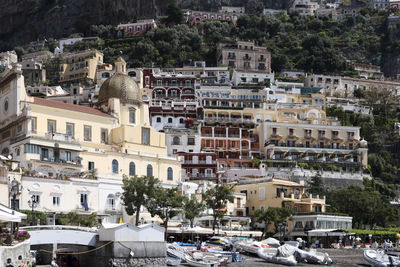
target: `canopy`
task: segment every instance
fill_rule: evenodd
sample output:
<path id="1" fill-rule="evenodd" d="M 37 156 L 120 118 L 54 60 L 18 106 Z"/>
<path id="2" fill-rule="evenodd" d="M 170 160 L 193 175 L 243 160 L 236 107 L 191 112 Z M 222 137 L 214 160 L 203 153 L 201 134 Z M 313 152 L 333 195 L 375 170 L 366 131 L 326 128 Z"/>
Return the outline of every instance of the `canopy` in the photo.
<path id="1" fill-rule="evenodd" d="M 342 231 L 343 230 L 333 229 L 314 229 L 316 230 L 312 230 L 308 231 L 308 236 L 312 237 L 313 236 L 322 236 L 320 237 L 327 236 L 346 236 L 346 232 Z"/>
<path id="2" fill-rule="evenodd" d="M 21 222 L 21 218 L 18 216 L 10 214 L 1 210 L 0 211 L 0 222 Z"/>
<path id="3" fill-rule="evenodd" d="M 23 213 L 13 210 L 10 208 L 1 204 L 0 205 L 0 211 L 2 211 L 11 215 L 14 215 L 20 217 L 22 219 L 27 219 L 27 215 Z"/>

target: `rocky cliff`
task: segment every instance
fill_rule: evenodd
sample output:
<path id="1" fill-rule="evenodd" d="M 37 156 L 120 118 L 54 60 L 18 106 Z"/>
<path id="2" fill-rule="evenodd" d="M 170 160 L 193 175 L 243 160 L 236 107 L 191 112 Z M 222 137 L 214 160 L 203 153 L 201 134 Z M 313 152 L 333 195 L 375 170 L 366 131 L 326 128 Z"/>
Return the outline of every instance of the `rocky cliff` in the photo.
<path id="1" fill-rule="evenodd" d="M 166 8 L 168 1 L 162 0 L 22 0 L 0 0 L 0 18 L 3 20 L 0 24 L 0 49 L 11 48 L 15 45 L 19 44 L 23 44 L 34 40 L 52 37 L 56 38 L 65 37 L 75 32 L 87 32 L 88 26 L 98 24 L 116 24 L 122 21 L 127 21 L 137 18 L 152 18 L 163 13 Z"/>
<path id="2" fill-rule="evenodd" d="M 126 22 L 136 18 L 152 18 L 165 13 L 167 5 L 171 2 L 175 1 L 183 8 L 203 10 L 217 10 L 223 5 L 230 5 L 241 6 L 249 4 L 251 2 L 262 2 L 266 8 L 286 8 L 291 0 L 4 0 L 0 0 L 0 18 L 2 19 L 0 25 L 0 50 L 10 49 L 17 45 L 25 44 L 31 41 L 52 37 L 57 38 L 65 37 L 73 33 L 80 32 L 87 32 L 90 25 L 103 24 L 111 24 L 115 25 L 121 22 Z"/>

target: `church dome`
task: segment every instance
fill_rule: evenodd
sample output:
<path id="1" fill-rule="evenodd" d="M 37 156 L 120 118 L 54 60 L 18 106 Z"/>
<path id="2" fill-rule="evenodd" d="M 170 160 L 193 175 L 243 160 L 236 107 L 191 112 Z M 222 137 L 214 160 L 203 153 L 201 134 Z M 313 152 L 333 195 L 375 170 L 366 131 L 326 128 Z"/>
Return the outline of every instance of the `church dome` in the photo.
<path id="1" fill-rule="evenodd" d="M 133 78 L 124 73 L 126 70 L 126 64 L 124 60 L 120 56 L 115 63 L 116 67 L 116 71 L 114 75 L 106 80 L 102 85 L 100 89 L 98 98 L 99 102 L 106 101 L 111 98 L 119 98 L 120 100 L 125 102 L 130 101 L 141 102 L 142 100 L 141 93 L 139 87 Z"/>
<path id="2" fill-rule="evenodd" d="M 128 100 L 139 101 L 139 103 L 142 99 L 139 87 L 133 79 L 129 76 L 125 74 L 121 73 L 115 73 L 112 77 L 108 78 L 102 85 L 100 89 L 98 98 L 99 102 L 106 101 L 111 98 L 118 98 L 124 101 Z"/>

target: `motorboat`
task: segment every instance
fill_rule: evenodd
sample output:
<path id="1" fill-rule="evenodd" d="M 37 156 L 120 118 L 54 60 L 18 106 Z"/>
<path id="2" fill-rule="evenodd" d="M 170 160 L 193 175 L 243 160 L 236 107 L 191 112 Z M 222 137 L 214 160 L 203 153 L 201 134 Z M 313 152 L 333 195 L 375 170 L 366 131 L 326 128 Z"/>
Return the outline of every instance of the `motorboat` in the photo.
<path id="1" fill-rule="evenodd" d="M 187 250 L 181 247 L 177 244 L 175 243 L 171 243 L 173 244 L 167 244 L 167 255 L 171 257 L 180 259 L 182 262 L 183 264 L 186 260 L 186 257 L 185 257 L 187 253 Z"/>
<path id="2" fill-rule="evenodd" d="M 166 260 L 166 264 L 169 266 L 177 266 L 181 264 L 181 259 L 173 257 L 167 257 Z"/>
<path id="3" fill-rule="evenodd" d="M 400 260 L 399 258 L 387 255 L 383 250 L 364 250 L 364 260 L 365 260 L 370 264 L 375 267 L 399 267 L 400 265 Z"/>
<path id="4" fill-rule="evenodd" d="M 215 245 L 219 246 L 223 248 L 223 250 L 227 250 L 231 248 L 232 246 L 232 244 L 229 239 L 223 237 L 217 236 L 213 236 L 215 237 L 212 237 L 207 241 L 205 243 L 206 246 L 211 246 Z"/>
<path id="5" fill-rule="evenodd" d="M 215 261 L 213 262 L 207 261 L 209 260 L 199 259 L 196 260 L 196 259 L 188 255 L 186 255 L 185 258 L 186 262 L 189 266 L 200 267 L 216 267 L 220 265 L 220 262 Z"/>
<path id="6" fill-rule="evenodd" d="M 262 248 L 269 248 L 277 250 L 275 247 L 265 243 L 256 241 L 241 241 L 236 244 L 236 248 L 246 252 L 248 253 L 257 254 L 259 249 Z"/>
<path id="7" fill-rule="evenodd" d="M 315 264 L 321 264 L 327 265 L 332 264 L 332 260 L 331 259 L 327 253 L 319 252 L 315 250 L 306 251 L 301 249 L 297 249 L 295 253 L 295 254 L 297 261 L 301 262 L 305 262 Z"/>
<path id="8" fill-rule="evenodd" d="M 269 248 L 259 248 L 257 255 L 261 258 L 270 263 L 272 263 L 284 265 L 289 266 L 293 266 L 297 265 L 297 262 L 294 255 L 284 256 L 277 255 L 279 254 L 278 249 L 274 248 L 273 249 Z"/>

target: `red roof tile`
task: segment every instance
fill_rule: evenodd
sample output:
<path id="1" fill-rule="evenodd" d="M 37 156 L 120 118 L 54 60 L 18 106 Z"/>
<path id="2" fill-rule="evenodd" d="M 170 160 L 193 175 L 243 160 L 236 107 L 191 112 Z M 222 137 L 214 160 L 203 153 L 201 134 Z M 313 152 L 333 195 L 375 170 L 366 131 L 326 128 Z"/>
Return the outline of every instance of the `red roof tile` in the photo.
<path id="1" fill-rule="evenodd" d="M 70 110 L 72 111 L 85 113 L 100 116 L 109 117 L 114 118 L 114 117 L 97 109 L 89 107 L 78 105 L 65 103 L 57 101 L 40 98 L 34 97 L 34 104 L 35 104 L 56 108 Z"/>

